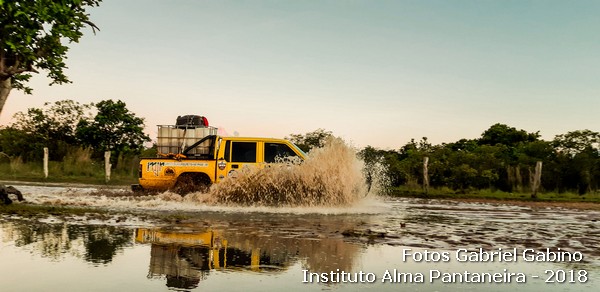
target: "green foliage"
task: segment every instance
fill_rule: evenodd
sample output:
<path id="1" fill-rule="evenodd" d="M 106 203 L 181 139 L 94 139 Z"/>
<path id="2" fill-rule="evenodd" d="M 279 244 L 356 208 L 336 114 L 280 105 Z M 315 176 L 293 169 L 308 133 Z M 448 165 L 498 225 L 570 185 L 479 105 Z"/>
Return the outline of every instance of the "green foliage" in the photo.
<path id="1" fill-rule="evenodd" d="M 432 145 L 424 138 L 418 142 L 413 139 L 396 151 L 382 151 L 369 146 L 359 152 L 367 165 L 377 157 L 382 157 L 381 163 L 386 170 L 387 177 L 392 186 L 402 186 L 417 189 L 423 184 L 423 157 L 429 157 L 428 173 L 430 186 L 439 189 L 447 188 L 460 193 L 470 193 L 476 190 L 488 189 L 509 192 L 521 192 L 527 190 L 537 161 L 542 161 L 542 189 L 561 192 L 572 191 L 583 194 L 597 191 L 600 183 L 600 153 L 598 148 L 599 134 L 588 130 L 570 132 L 563 135 L 559 135 L 551 142 L 541 140 L 538 133 L 531 133 L 501 124 L 495 124 L 483 133 L 480 139 L 462 139 L 457 142 L 439 145 Z M 365 176 L 367 180 L 372 179 L 372 173 L 367 172 Z"/>
<path id="2" fill-rule="evenodd" d="M 523 196 L 523 192 L 528 190 L 536 162 L 542 160 L 542 194 L 539 199 L 548 198 L 548 192 L 558 192 L 552 198 L 560 201 L 563 192 L 578 194 L 582 200 L 598 193 L 600 182 L 600 154 L 597 133 L 587 130 L 571 132 L 558 136 L 551 142 L 539 139 L 539 135 L 497 124 L 482 134 L 482 139 L 462 139 L 453 143 L 433 145 L 424 137 L 419 141 L 412 140 L 397 150 L 381 150 L 369 145 L 357 153 L 365 164 L 364 174 L 368 183 L 383 182 L 397 188 L 420 189 L 423 182 L 423 158 L 429 157 L 428 173 L 431 190 L 463 194 L 486 192 L 505 194 L 517 193 Z M 0 162 L 0 178 L 38 178 L 42 176 L 41 162 L 29 163 L 41 160 L 41 149 L 47 141 L 60 140 L 68 154 L 50 165 L 51 173 L 59 173 L 63 179 L 88 177 L 92 180 L 103 181 L 102 165 L 89 158 L 91 151 L 100 154 L 107 149 L 115 152 L 113 156 L 115 168 L 113 174 L 133 181 L 137 175 L 138 154 L 149 157 L 156 155 L 156 147 L 143 149 L 143 142 L 150 140 L 142 131 L 144 121 L 127 110 L 124 102 L 108 100 L 96 104 L 98 114 L 92 115 L 76 103 L 65 101 L 45 105 L 45 109 L 31 109 L 25 114 L 21 114 L 14 125 L 0 130 L 0 152 L 4 153 Z M 320 129 L 304 135 L 291 135 L 295 143 L 307 150 L 320 146 L 332 132 Z M 76 118 L 68 118 L 78 114 L 79 120 L 75 129 L 75 144 L 64 142 L 73 140 L 73 124 Z M 78 145 L 88 145 L 89 149 L 80 149 Z"/>
<path id="3" fill-rule="evenodd" d="M 147 148 L 143 149 L 139 156 L 142 157 L 157 157 L 158 152 L 157 145 L 156 143 L 152 143 L 154 144 L 149 148 Z"/>
<path id="4" fill-rule="evenodd" d="M 53 169 L 49 172 L 54 174 L 59 173 L 68 176 L 83 176 L 92 177 L 97 173 L 103 171 L 102 165 L 92 160 L 92 152 L 91 148 L 72 147 L 67 153 L 60 164 L 53 164 L 60 169 Z"/>
<path id="5" fill-rule="evenodd" d="M 29 108 L 26 113 L 20 112 L 15 115 L 15 122 L 10 126 L 0 130 L 0 152 L 9 157 L 21 157 L 25 162 L 42 160 L 44 147 L 49 147 L 50 161 L 63 161 L 68 168 L 69 156 L 83 147 L 95 158 L 102 158 L 104 151 L 109 150 L 114 152 L 112 157 L 116 167 L 127 164 L 125 168 L 129 173 L 131 168 L 130 164 L 144 148 L 144 142 L 149 141 L 149 137 L 143 133 L 144 126 L 143 119 L 136 116 L 127 109 L 125 103 L 121 101 L 106 100 L 99 102 L 95 107 L 98 111 L 94 116 L 91 112 L 93 104 L 83 105 L 71 100 L 65 100 L 52 103 L 46 103 L 43 108 Z M 61 169 L 66 173 L 71 173 L 66 169 Z M 82 164 L 84 162 L 80 161 L 76 163 Z"/>
<path id="6" fill-rule="evenodd" d="M 13 157 L 9 163 L 4 162 L 0 162 L 0 180 L 20 180 L 36 182 L 66 182 L 70 183 L 105 184 L 105 179 L 104 166 L 103 162 L 94 160 L 84 161 L 78 160 L 77 150 L 73 148 L 74 152 L 67 155 L 63 161 L 49 161 L 49 174 L 48 178 L 44 178 L 43 167 L 42 163 L 38 161 L 25 162 L 18 157 Z M 125 170 L 119 168 L 113 170 L 109 184 L 117 185 L 124 184 L 131 184 L 137 182 L 137 169 L 133 173 L 131 169 L 136 168 L 138 161 L 130 161 L 132 165 L 128 165 Z M 135 168 L 132 163 L 136 163 Z"/>
<path id="7" fill-rule="evenodd" d="M 493 125 L 487 130 L 483 132 L 481 137 L 479 140 L 479 145 L 495 145 L 499 144 L 511 147 L 515 147 L 522 143 L 532 142 L 537 140 L 540 136 L 538 132 L 534 133 L 528 133 L 523 130 L 517 130 L 516 128 L 507 126 L 507 125 L 497 123 Z"/>
<path id="8" fill-rule="evenodd" d="M 600 139 L 600 133 L 585 129 L 585 130 L 572 131 L 565 134 L 559 135 L 556 136 L 552 143 L 560 152 L 573 156 L 583 152 L 587 150 L 595 149 L 596 151 L 599 149 Z"/>
<path id="9" fill-rule="evenodd" d="M 378 150 L 370 146 L 368 146 L 363 149 L 357 153 L 358 157 L 364 162 L 363 173 L 365 177 L 366 182 L 370 189 L 374 183 L 389 185 L 389 171 L 385 163 L 384 163 L 386 152 L 381 150 Z"/>
<path id="10" fill-rule="evenodd" d="M 12 78 L 12 86 L 30 93 L 31 89 L 24 85 L 31 77 L 30 72 L 35 72 L 39 69 L 46 70 L 53 84 L 60 84 L 70 82 L 64 73 L 66 54 L 69 48 L 66 44 L 77 43 L 82 36 L 84 27 L 89 26 L 94 30 L 98 29 L 90 20 L 85 10 L 89 7 L 99 6 L 100 0 L 65 0 L 61 1 L 45 0 L 12 0 L 0 2 L 0 40 L 0 79 Z"/>
<path id="11" fill-rule="evenodd" d="M 6 133 L 16 133 L 12 138 L 14 142 L 18 147 L 7 145 L 9 155 L 25 155 L 25 160 L 40 159 L 44 147 L 49 147 L 50 159 L 55 160 L 60 160 L 66 155 L 68 146 L 80 144 L 75 135 L 78 122 L 82 120 L 90 119 L 89 109 L 91 105 L 81 105 L 80 103 L 70 100 L 63 100 L 52 103 L 45 103 L 43 108 L 29 108 L 26 113 L 18 112 L 14 117 L 16 121 L 12 125 Z M 0 137 L 0 144 L 5 140 Z"/>
<path id="12" fill-rule="evenodd" d="M 285 138 L 296 144 L 301 150 L 308 152 L 314 148 L 319 148 L 324 146 L 326 139 L 332 136 L 332 132 L 321 129 L 316 129 L 318 130 L 304 134 L 290 134 L 290 136 Z"/>
<path id="13" fill-rule="evenodd" d="M 93 147 L 97 152 L 112 151 L 118 156 L 120 154 L 139 154 L 144 148 L 144 143 L 151 140 L 144 132 L 144 119 L 137 117 L 126 108 L 126 104 L 122 101 L 104 100 L 95 105 L 97 109 L 97 113 L 92 120 L 81 119 L 77 126 L 77 137 L 82 144 L 86 146 Z"/>
<path id="14" fill-rule="evenodd" d="M 8 127 L 0 129 L 0 152 L 1 152 L 10 157 L 20 157 L 26 161 L 35 160 L 39 160 L 40 162 L 43 155 L 44 142 L 39 139 L 39 137 L 13 127 Z"/>

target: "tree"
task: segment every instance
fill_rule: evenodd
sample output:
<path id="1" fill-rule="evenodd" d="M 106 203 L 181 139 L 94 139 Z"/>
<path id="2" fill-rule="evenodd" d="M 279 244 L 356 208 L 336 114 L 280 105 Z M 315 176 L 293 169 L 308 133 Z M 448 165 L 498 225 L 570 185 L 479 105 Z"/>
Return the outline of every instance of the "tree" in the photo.
<path id="1" fill-rule="evenodd" d="M 86 249 L 85 256 L 86 261 L 97 264 L 107 264 L 111 262 L 116 254 L 124 247 L 131 245 L 131 233 L 128 229 L 112 226 L 103 226 L 99 227 L 93 226 L 83 226 L 77 230 L 79 234 L 72 237 L 80 236 Z"/>
<path id="2" fill-rule="evenodd" d="M 139 154 L 144 148 L 144 143 L 151 140 L 144 132 L 144 119 L 137 117 L 126 108 L 126 104 L 122 101 L 104 100 L 95 105 L 98 111 L 92 121 L 81 120 L 77 128 L 77 136 L 83 145 L 92 146 L 97 152 L 110 151 L 114 151 L 117 155 L 130 153 Z"/>
<path id="3" fill-rule="evenodd" d="M 593 190 L 597 189 L 600 179 L 599 163 L 600 159 L 600 133 L 585 129 L 587 130 L 582 130 L 572 131 L 565 134 L 557 135 L 551 144 L 558 150 L 558 157 L 562 162 L 559 166 L 561 185 L 571 189 L 576 188 L 581 195 Z"/>
<path id="4" fill-rule="evenodd" d="M 386 164 L 384 163 L 385 155 L 385 151 L 379 150 L 369 145 L 357 153 L 358 157 L 363 160 L 364 164 L 363 172 L 364 176 L 369 189 L 370 190 L 373 183 L 382 183 L 390 181 L 385 179 L 384 180 L 383 176 L 388 176 L 388 170 Z"/>
<path id="5" fill-rule="evenodd" d="M 90 119 L 89 112 L 91 105 L 87 104 L 82 105 L 78 102 L 71 100 L 61 100 L 53 103 L 45 102 L 43 108 L 29 108 L 26 113 L 20 112 L 16 113 L 14 117 L 16 120 L 11 126 L 29 133 L 41 136 L 46 140 L 60 140 L 72 144 L 76 143 L 76 128 L 81 119 Z"/>
<path id="6" fill-rule="evenodd" d="M 478 141 L 473 139 L 465 139 L 463 138 L 456 142 L 450 143 L 446 145 L 445 146 L 449 148 L 453 151 L 474 151 L 478 146 Z"/>
<path id="7" fill-rule="evenodd" d="M 70 82 L 64 73 L 66 54 L 69 48 L 63 43 L 78 42 L 83 34 L 82 29 L 88 24 L 94 31 L 99 28 L 90 21 L 85 9 L 89 7 L 98 6 L 101 0 L 65 0 L 61 1 L 45 0 L 0 0 L 0 114 L 12 88 L 22 90 L 27 94 L 31 93 L 31 89 L 24 84 L 32 77 L 31 73 L 38 73 L 38 69 L 46 70 L 53 84 L 61 84 Z"/>
<path id="8" fill-rule="evenodd" d="M 312 132 L 306 133 L 305 135 L 299 134 L 290 134 L 290 137 L 285 138 L 289 140 L 295 144 L 301 149 L 306 152 L 307 152 L 314 148 L 319 148 L 324 146 L 326 139 L 332 136 L 332 132 L 331 132 L 320 128 Z"/>
<path id="9" fill-rule="evenodd" d="M 429 155 L 432 148 L 432 146 L 428 141 L 428 137 L 423 137 L 418 143 L 413 139 L 409 142 L 400 148 L 398 152 L 399 168 L 401 176 L 407 185 L 415 187 L 423 182 L 423 158 Z"/>
<path id="10" fill-rule="evenodd" d="M 47 147 L 44 144 L 37 140 L 35 136 L 13 127 L 8 127 L 0 129 L 0 152 L 1 152 L 10 157 L 21 157 L 24 161 L 41 160 L 43 155 L 43 147 Z"/>
<path id="11" fill-rule="evenodd" d="M 493 146 L 499 144 L 505 145 L 511 147 L 517 147 L 520 143 L 531 142 L 538 140 L 540 136 L 539 132 L 533 133 L 528 133 L 523 130 L 517 130 L 516 128 L 507 126 L 503 124 L 498 123 L 493 125 L 487 130 L 482 133 L 482 137 L 478 140 L 480 145 L 489 145 Z"/>
<path id="12" fill-rule="evenodd" d="M 45 103 L 43 108 L 30 108 L 25 112 L 17 112 L 14 117 L 16 121 L 11 126 L 12 132 L 7 130 L 5 134 L 13 134 L 15 144 L 22 144 L 24 147 L 13 149 L 19 152 L 18 156 L 25 156 L 26 159 L 36 158 L 40 156 L 44 147 L 48 147 L 50 151 L 50 160 L 60 160 L 65 156 L 70 146 L 77 146 L 78 142 L 76 138 L 76 128 L 81 119 L 90 119 L 89 109 L 90 105 L 83 105 L 72 100 L 63 100 L 52 103 Z M 39 152 L 36 154 L 26 152 Z M 13 151 L 11 155 L 17 154 Z"/>
<path id="13" fill-rule="evenodd" d="M 600 133 L 596 132 L 587 129 L 583 130 L 572 131 L 565 134 L 557 135 L 553 141 L 553 145 L 560 151 L 568 155 L 573 156 L 577 154 L 582 152 L 587 149 L 595 149 L 597 152 L 600 148 Z"/>

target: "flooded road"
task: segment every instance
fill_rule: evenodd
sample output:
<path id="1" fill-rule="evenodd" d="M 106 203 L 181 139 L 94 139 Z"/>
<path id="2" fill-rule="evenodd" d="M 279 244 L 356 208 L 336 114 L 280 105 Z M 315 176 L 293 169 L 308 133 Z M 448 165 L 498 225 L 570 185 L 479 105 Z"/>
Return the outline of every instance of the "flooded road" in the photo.
<path id="1" fill-rule="evenodd" d="M 324 290 L 349 291 L 451 291 L 474 290 L 505 291 L 511 289 L 534 291 L 596 291 L 600 270 L 600 211 L 528 207 L 497 204 L 456 202 L 435 200 L 367 198 L 352 207 L 327 207 L 291 208 L 208 206 L 167 193 L 156 196 L 132 196 L 127 191 L 115 189 L 99 191 L 93 188 L 71 187 L 18 186 L 30 204 L 97 208 L 111 212 L 101 216 L 91 213 L 80 215 L 50 214 L 27 218 L 0 212 L 0 291 L 168 291 L 221 290 L 225 291 Z M 169 220 L 159 219 L 167 213 Z"/>

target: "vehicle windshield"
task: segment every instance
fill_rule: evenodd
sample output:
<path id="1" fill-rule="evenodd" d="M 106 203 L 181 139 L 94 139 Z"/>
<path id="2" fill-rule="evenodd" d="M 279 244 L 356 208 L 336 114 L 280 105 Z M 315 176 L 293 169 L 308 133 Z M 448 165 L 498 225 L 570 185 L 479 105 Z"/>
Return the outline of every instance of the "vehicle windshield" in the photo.
<path id="1" fill-rule="evenodd" d="M 290 142 L 294 147 L 303 157 L 305 160 L 307 157 L 307 153 L 306 153 L 296 145 L 295 144 Z"/>

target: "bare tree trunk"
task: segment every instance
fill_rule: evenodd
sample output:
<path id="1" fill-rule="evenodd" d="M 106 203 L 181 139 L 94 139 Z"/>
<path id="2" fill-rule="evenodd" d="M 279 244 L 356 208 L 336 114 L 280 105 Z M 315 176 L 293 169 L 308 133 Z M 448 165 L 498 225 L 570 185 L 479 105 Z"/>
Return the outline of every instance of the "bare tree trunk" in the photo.
<path id="1" fill-rule="evenodd" d="M 515 172 L 514 170 L 516 180 L 516 184 L 517 192 L 521 193 L 522 191 L 523 193 L 523 181 L 521 173 L 520 166 L 518 165 L 516 166 L 515 167 Z"/>
<path id="2" fill-rule="evenodd" d="M 7 78 L 7 79 L 0 80 L 0 114 L 1 114 L 10 92 L 12 88 L 11 78 Z"/>
<path id="3" fill-rule="evenodd" d="M 531 181 L 532 194 L 531 195 L 532 198 L 537 198 L 537 193 L 541 183 L 542 162 L 543 161 L 537 161 L 535 169 L 535 173 L 530 177 Z"/>
<path id="4" fill-rule="evenodd" d="M 423 185 L 425 193 L 428 194 L 429 186 L 428 164 L 429 158 L 429 157 L 424 157 L 423 162 Z"/>
<path id="5" fill-rule="evenodd" d="M 512 192 L 514 191 L 515 181 L 515 177 L 514 170 L 510 165 L 506 167 L 507 174 L 507 178 L 508 184 L 510 188 L 510 192 Z"/>

